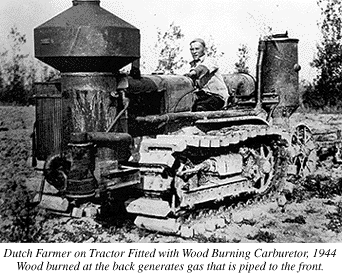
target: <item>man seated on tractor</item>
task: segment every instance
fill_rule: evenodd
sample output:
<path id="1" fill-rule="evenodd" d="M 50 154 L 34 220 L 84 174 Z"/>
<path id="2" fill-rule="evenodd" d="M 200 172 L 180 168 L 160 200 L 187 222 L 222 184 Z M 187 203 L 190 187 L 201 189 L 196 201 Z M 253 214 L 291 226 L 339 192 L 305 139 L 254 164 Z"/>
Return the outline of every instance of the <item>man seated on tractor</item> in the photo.
<path id="1" fill-rule="evenodd" d="M 194 60 L 190 64 L 191 67 L 189 73 L 185 74 L 185 76 L 190 77 L 194 82 L 197 89 L 195 92 L 196 96 L 192 111 L 212 111 L 219 110 L 225 107 L 229 96 L 227 87 L 220 72 L 216 62 L 213 58 L 207 56 L 206 51 L 206 46 L 204 40 L 199 38 L 197 38 L 190 42 L 190 51 Z"/>

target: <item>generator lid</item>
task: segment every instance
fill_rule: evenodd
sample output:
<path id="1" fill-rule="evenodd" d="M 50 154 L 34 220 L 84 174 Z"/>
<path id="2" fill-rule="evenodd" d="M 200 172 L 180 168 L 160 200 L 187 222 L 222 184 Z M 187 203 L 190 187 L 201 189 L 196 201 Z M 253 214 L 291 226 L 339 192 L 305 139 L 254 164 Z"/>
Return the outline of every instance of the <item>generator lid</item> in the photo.
<path id="1" fill-rule="evenodd" d="M 74 0 L 72 7 L 61 13 L 34 29 L 34 35 L 35 57 L 62 72 L 114 72 L 140 57 L 140 31 L 130 24 L 104 9 L 100 7 L 100 0 Z"/>

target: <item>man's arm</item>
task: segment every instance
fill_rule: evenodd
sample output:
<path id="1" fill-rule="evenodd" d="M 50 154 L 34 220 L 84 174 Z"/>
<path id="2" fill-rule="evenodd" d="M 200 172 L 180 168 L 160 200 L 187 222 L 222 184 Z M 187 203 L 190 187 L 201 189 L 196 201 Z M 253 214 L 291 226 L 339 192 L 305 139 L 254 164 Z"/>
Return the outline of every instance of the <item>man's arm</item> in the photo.
<path id="1" fill-rule="evenodd" d="M 200 78 L 202 76 L 203 76 L 209 72 L 209 69 L 204 65 L 201 64 L 197 66 L 196 67 L 191 69 L 190 71 L 190 75 L 195 76 L 193 77 Z"/>
<path id="2" fill-rule="evenodd" d="M 201 77 L 206 75 L 209 71 L 208 68 L 202 65 L 198 65 L 197 67 L 193 68 L 190 69 L 189 73 L 184 74 L 184 76 L 186 76 L 190 78 L 195 82 L 200 79 L 201 79 Z"/>
<path id="3" fill-rule="evenodd" d="M 210 71 L 205 65 L 201 64 L 196 67 L 190 70 L 189 74 L 190 76 L 189 77 L 193 79 L 196 83 L 197 87 L 201 89 L 206 85 L 213 76 L 217 70 L 219 68 L 215 67 L 214 66 L 213 71 Z"/>

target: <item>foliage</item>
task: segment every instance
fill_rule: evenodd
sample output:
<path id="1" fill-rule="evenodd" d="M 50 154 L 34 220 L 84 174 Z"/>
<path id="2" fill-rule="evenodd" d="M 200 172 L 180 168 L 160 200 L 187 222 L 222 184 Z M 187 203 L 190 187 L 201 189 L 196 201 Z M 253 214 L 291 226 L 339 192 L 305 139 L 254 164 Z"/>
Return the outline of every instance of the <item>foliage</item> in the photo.
<path id="1" fill-rule="evenodd" d="M 247 65 L 249 58 L 249 53 L 247 45 L 243 44 L 238 48 L 238 62 L 235 63 L 235 71 L 238 73 L 249 73 L 249 69 Z"/>
<path id="2" fill-rule="evenodd" d="M 305 217 L 303 215 L 299 215 L 293 218 L 287 218 L 281 222 L 285 223 L 289 223 L 304 224 L 306 223 Z"/>
<path id="3" fill-rule="evenodd" d="M 342 201 L 338 201 L 336 204 L 336 212 L 331 212 L 326 215 L 326 217 L 330 220 L 328 224 L 326 224 L 327 228 L 337 233 L 341 233 L 342 231 Z"/>
<path id="4" fill-rule="evenodd" d="M 264 41 L 271 40 L 273 36 L 273 30 L 271 26 L 265 25 L 264 25 L 261 31 L 261 40 L 266 40 Z"/>
<path id="5" fill-rule="evenodd" d="M 180 71 L 187 62 L 182 55 L 183 50 L 182 46 L 184 42 L 184 35 L 180 27 L 173 22 L 165 32 L 158 31 L 157 38 L 157 42 L 155 46 L 158 50 L 158 54 L 159 58 L 157 68 L 156 66 L 156 71 L 160 71 L 169 74 L 175 74 Z M 203 39 L 206 41 L 206 54 L 210 57 L 217 59 L 221 58 L 225 54 L 222 52 L 220 52 L 214 42 L 211 36 L 207 39 Z M 144 61 L 143 64 L 144 67 Z"/>
<path id="6" fill-rule="evenodd" d="M 305 200 L 313 198 L 320 198 L 327 199 L 335 197 L 337 195 L 342 195 L 342 180 L 338 179 L 339 180 L 332 179 L 331 177 L 319 175 L 310 175 L 303 180 L 298 180 L 294 189 L 292 197 L 295 201 L 299 203 Z"/>
<path id="7" fill-rule="evenodd" d="M 47 64 L 43 64 L 40 62 L 38 62 L 42 64 L 37 65 L 40 66 L 42 69 L 42 73 L 41 71 L 40 77 L 42 82 L 48 82 L 54 80 L 58 78 L 60 78 L 60 72 L 55 69 L 51 67 L 46 65 Z"/>
<path id="8" fill-rule="evenodd" d="M 253 236 L 249 235 L 247 237 L 248 239 L 253 240 L 257 240 L 259 242 L 273 243 L 276 238 L 276 235 L 272 233 L 267 231 L 259 230 L 257 234 Z"/>
<path id="9" fill-rule="evenodd" d="M 22 182 L 17 180 L 13 181 L 8 181 L 5 187 L 2 198 L 3 203 L 0 207 L 1 224 L 0 225 L 0 242 L 38 242 L 43 221 L 43 217 L 41 216 L 41 212 L 38 208 L 32 201 L 32 193 L 26 188 Z"/>
<path id="10" fill-rule="evenodd" d="M 301 103 L 304 108 L 306 108 L 311 109 L 309 108 L 319 109 L 321 104 L 320 94 L 315 93 L 315 88 L 313 84 L 305 80 L 301 80 L 299 83 L 299 94 L 301 99 Z"/>
<path id="11" fill-rule="evenodd" d="M 202 234 L 196 234 L 194 237 L 198 243 L 225 243 L 230 242 L 228 238 L 225 236 L 220 237 L 213 234 L 208 237 Z"/>
<path id="12" fill-rule="evenodd" d="M 22 53 L 22 48 L 26 41 L 26 36 L 21 34 L 16 27 L 12 27 L 9 34 L 8 38 L 10 42 L 10 50 L 4 50 L 1 54 L 1 69 L 2 73 L 1 78 L 1 88 L 0 101 L 10 103 L 25 104 L 28 100 L 29 96 L 27 92 L 28 88 L 33 85 L 32 84 L 34 77 L 35 71 L 28 69 L 25 63 L 29 55 Z"/>
<path id="13" fill-rule="evenodd" d="M 342 20 L 341 16 L 342 10 L 342 3 L 338 0 L 317 0 L 317 3 L 321 9 L 322 21 L 320 25 L 322 36 L 322 40 L 317 47 L 317 54 L 312 63 L 312 66 L 318 69 L 318 75 L 314 81 L 313 87 L 309 87 L 303 96 L 303 101 L 304 105 L 318 109 L 328 106 L 337 106 L 342 109 L 341 101 L 342 99 L 341 89 L 342 91 Z"/>
<path id="14" fill-rule="evenodd" d="M 156 71 L 163 71 L 166 73 L 174 74 L 176 70 L 179 70 L 185 63 L 184 58 L 180 55 L 181 51 L 181 43 L 184 36 L 181 30 L 180 26 L 175 25 L 173 21 L 170 25 L 168 30 L 164 32 L 158 30 L 157 41 L 155 47 L 159 49 L 159 57 L 157 66 Z"/>
<path id="15" fill-rule="evenodd" d="M 23 49 L 26 43 L 26 35 L 19 32 L 16 26 L 13 26 L 10 30 L 8 37 L 8 44 L 0 53 L 0 102 L 9 104 L 26 105 L 30 103 L 30 99 L 34 92 L 33 87 L 35 81 L 48 81 L 54 78 L 58 77 L 59 72 L 52 68 L 36 60 L 33 60 L 31 56 L 24 53 Z"/>
<path id="16" fill-rule="evenodd" d="M 213 38 L 211 36 L 207 39 L 205 39 L 206 43 L 206 53 L 208 57 L 211 57 L 217 59 L 217 60 L 221 58 L 224 54 L 224 52 L 219 51 L 217 47 L 214 42 Z"/>

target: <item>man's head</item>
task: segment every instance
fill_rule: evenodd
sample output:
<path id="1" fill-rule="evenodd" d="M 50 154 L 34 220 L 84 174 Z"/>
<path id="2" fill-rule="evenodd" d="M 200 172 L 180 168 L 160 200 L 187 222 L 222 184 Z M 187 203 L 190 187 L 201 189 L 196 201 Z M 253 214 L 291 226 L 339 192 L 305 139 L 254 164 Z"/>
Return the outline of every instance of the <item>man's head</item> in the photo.
<path id="1" fill-rule="evenodd" d="M 194 60 L 197 60 L 205 54 L 206 47 L 205 44 L 204 40 L 199 38 L 196 38 L 190 42 L 190 51 Z"/>

